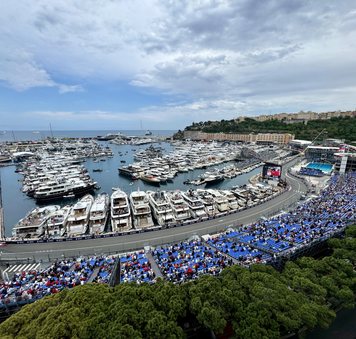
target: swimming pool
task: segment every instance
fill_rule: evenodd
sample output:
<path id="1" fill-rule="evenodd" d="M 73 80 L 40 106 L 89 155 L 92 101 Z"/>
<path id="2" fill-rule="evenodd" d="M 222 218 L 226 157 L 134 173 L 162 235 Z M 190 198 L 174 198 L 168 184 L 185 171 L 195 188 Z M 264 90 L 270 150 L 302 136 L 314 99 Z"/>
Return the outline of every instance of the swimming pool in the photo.
<path id="1" fill-rule="evenodd" d="M 306 168 L 318 169 L 325 173 L 325 174 L 329 174 L 331 173 L 333 169 L 333 165 L 329 164 L 313 162 L 307 165 Z"/>

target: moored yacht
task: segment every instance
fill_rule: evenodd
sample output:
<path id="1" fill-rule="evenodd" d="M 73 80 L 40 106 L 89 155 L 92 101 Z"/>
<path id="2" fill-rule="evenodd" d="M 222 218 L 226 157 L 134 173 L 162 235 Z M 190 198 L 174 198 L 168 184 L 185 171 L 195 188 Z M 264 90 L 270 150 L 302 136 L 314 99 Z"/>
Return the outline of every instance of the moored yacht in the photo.
<path id="1" fill-rule="evenodd" d="M 236 210 L 240 209 L 240 207 L 236 198 L 234 194 L 229 190 L 220 190 L 220 193 L 227 198 L 230 210 Z"/>
<path id="2" fill-rule="evenodd" d="M 130 200 L 132 211 L 133 226 L 137 229 L 148 228 L 154 226 L 154 225 L 151 213 L 151 209 L 149 203 L 148 197 L 146 193 L 142 191 L 135 191 L 130 194 Z"/>
<path id="3" fill-rule="evenodd" d="M 34 209 L 30 212 L 14 226 L 12 233 L 14 237 L 19 238 L 38 238 L 43 234 L 44 230 L 45 223 L 49 215 L 57 210 L 61 207 L 57 205 L 52 205 L 50 206 L 42 207 L 38 207 Z"/>
<path id="4" fill-rule="evenodd" d="M 160 192 L 146 192 L 149 196 L 149 200 L 153 213 L 154 216 L 160 226 L 161 226 L 169 224 L 174 224 L 175 220 L 171 206 L 168 198 L 166 192 L 162 191 L 158 191 Z"/>
<path id="5" fill-rule="evenodd" d="M 111 226 L 113 232 L 118 232 L 130 230 L 132 227 L 131 215 L 129 203 L 127 194 L 119 188 L 115 188 L 111 196 Z"/>
<path id="6" fill-rule="evenodd" d="M 236 196 L 238 204 L 242 207 L 243 207 L 247 206 L 250 200 L 250 196 L 249 191 L 243 188 L 236 187 L 231 190 L 234 195 Z"/>
<path id="7" fill-rule="evenodd" d="M 179 190 L 174 192 L 170 192 L 166 194 L 168 195 L 175 219 L 178 221 L 183 221 L 188 219 L 191 218 L 191 213 L 188 205 L 183 198 Z"/>
<path id="8" fill-rule="evenodd" d="M 209 174 L 209 175 L 205 177 L 205 186 L 207 187 L 215 185 L 223 181 L 224 180 L 224 176 L 220 174 Z"/>
<path id="9" fill-rule="evenodd" d="M 196 191 L 198 195 L 203 202 L 205 207 L 205 210 L 209 217 L 210 216 L 215 216 L 219 211 L 216 206 L 215 201 L 213 197 L 207 190 L 201 189 L 197 189 Z"/>
<path id="10" fill-rule="evenodd" d="M 59 199 L 63 198 L 66 195 L 71 194 L 77 196 L 79 196 L 94 190 L 97 183 L 90 180 L 83 180 L 79 178 L 73 178 L 68 182 L 54 181 L 56 180 L 49 181 L 41 185 L 34 191 L 33 195 L 36 200 L 42 202 Z"/>
<path id="11" fill-rule="evenodd" d="M 211 189 L 206 190 L 213 196 L 215 203 L 219 212 L 225 212 L 229 210 L 229 202 L 226 196 L 222 194 L 217 190 Z"/>
<path id="12" fill-rule="evenodd" d="M 66 230 L 66 225 L 69 214 L 71 207 L 67 205 L 54 212 L 49 215 L 45 225 L 44 236 L 50 238 L 62 237 L 64 234 Z"/>
<path id="13" fill-rule="evenodd" d="M 94 200 L 93 196 L 89 195 L 86 195 L 75 204 L 72 208 L 68 217 L 67 226 L 67 236 L 73 236 L 82 235 L 86 233 L 88 226 L 90 210 Z"/>
<path id="14" fill-rule="evenodd" d="M 191 209 L 192 217 L 195 218 L 203 218 L 208 216 L 203 202 L 200 198 L 195 190 L 190 189 L 186 192 L 182 192 L 182 195 L 185 200 L 188 204 L 189 208 Z"/>
<path id="15" fill-rule="evenodd" d="M 104 193 L 101 193 L 96 197 L 94 202 L 92 206 L 91 205 L 89 220 L 89 230 L 90 234 L 99 234 L 104 232 L 108 217 L 109 203 L 109 198 L 108 194 Z"/>
<path id="16" fill-rule="evenodd" d="M 154 175 L 153 175 L 149 173 L 144 173 L 140 175 L 140 179 L 152 185 L 159 186 L 161 181 L 160 180 L 159 178 Z"/>
<path id="17" fill-rule="evenodd" d="M 143 171 L 143 170 L 140 166 L 136 165 L 130 165 L 126 166 L 122 166 L 122 167 L 118 169 L 120 175 L 127 176 L 130 178 L 139 177 Z"/>

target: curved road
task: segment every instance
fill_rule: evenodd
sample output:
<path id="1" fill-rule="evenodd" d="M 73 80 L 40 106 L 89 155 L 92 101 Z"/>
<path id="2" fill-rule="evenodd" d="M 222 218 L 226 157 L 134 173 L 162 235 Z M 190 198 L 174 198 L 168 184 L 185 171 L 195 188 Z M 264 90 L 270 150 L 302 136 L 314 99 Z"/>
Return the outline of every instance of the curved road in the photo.
<path id="1" fill-rule="evenodd" d="M 283 209 L 299 200 L 301 195 L 307 193 L 307 187 L 302 181 L 288 174 L 287 170 L 295 164 L 299 159 L 298 158 L 283 167 L 284 177 L 290 186 L 289 190 L 277 197 L 260 205 L 248 209 L 241 212 L 223 216 L 223 217 L 198 223 L 161 230 L 133 234 L 122 236 L 82 240 L 61 242 L 22 244 L 9 244 L 2 248 L 0 252 L 0 261 L 4 263 L 12 261 L 20 261 L 25 262 L 37 260 L 47 261 L 59 258 L 106 253 L 115 253 L 133 250 L 141 249 L 146 246 L 154 246 L 162 244 L 185 240 L 194 235 L 202 235 L 221 231 L 232 225 L 242 224 L 246 224 L 254 222 L 263 216 L 268 216 Z"/>

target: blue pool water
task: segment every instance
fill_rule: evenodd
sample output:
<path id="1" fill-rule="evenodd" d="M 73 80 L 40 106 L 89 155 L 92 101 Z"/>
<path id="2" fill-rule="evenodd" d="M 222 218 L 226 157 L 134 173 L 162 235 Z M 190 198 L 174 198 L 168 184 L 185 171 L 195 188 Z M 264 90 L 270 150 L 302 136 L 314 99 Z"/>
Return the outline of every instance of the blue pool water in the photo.
<path id="1" fill-rule="evenodd" d="M 332 171 L 333 166 L 331 164 L 327 164 L 323 163 L 311 162 L 313 163 L 310 163 L 306 166 L 307 168 L 318 169 L 327 174 L 330 174 Z"/>

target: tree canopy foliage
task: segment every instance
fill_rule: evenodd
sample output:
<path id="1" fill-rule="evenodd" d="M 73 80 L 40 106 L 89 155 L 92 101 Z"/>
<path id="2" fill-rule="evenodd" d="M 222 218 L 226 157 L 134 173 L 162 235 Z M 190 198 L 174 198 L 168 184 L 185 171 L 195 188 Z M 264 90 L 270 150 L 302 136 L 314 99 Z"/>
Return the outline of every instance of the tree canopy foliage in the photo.
<path id="1" fill-rule="evenodd" d="M 326 120 L 316 120 L 308 121 L 307 124 L 300 122 L 288 124 L 281 120 L 274 119 L 265 121 L 258 121 L 251 118 L 247 118 L 243 121 L 233 120 L 209 121 L 205 122 L 193 123 L 185 128 L 185 130 L 196 130 L 211 133 L 266 133 L 264 132 L 289 133 L 294 134 L 296 139 L 301 139 L 312 140 L 317 137 L 320 132 L 325 129 L 325 133 L 319 138 L 335 138 L 344 139 L 349 142 L 351 141 L 355 141 L 356 129 L 356 117 L 337 117 Z"/>
<path id="2" fill-rule="evenodd" d="M 230 325 L 238 338 L 278 338 L 283 335 L 297 331 L 301 328 L 327 327 L 335 317 L 334 310 L 340 307 L 353 308 L 355 304 L 356 281 L 355 266 L 356 226 L 348 227 L 344 239 L 332 239 L 328 242 L 334 250 L 333 255 L 318 260 L 310 257 L 303 257 L 294 262 L 287 262 L 282 273 L 267 265 L 255 265 L 247 269 L 236 265 L 225 269 L 219 277 L 204 276 L 195 281 L 180 285 L 160 281 L 153 285 L 122 284 L 113 288 L 103 285 L 88 284 L 47 297 L 23 308 L 0 325 L 0 338 L 174 338 L 185 338 L 184 329 L 188 323 L 209 329 L 218 334 L 223 332 Z"/>

